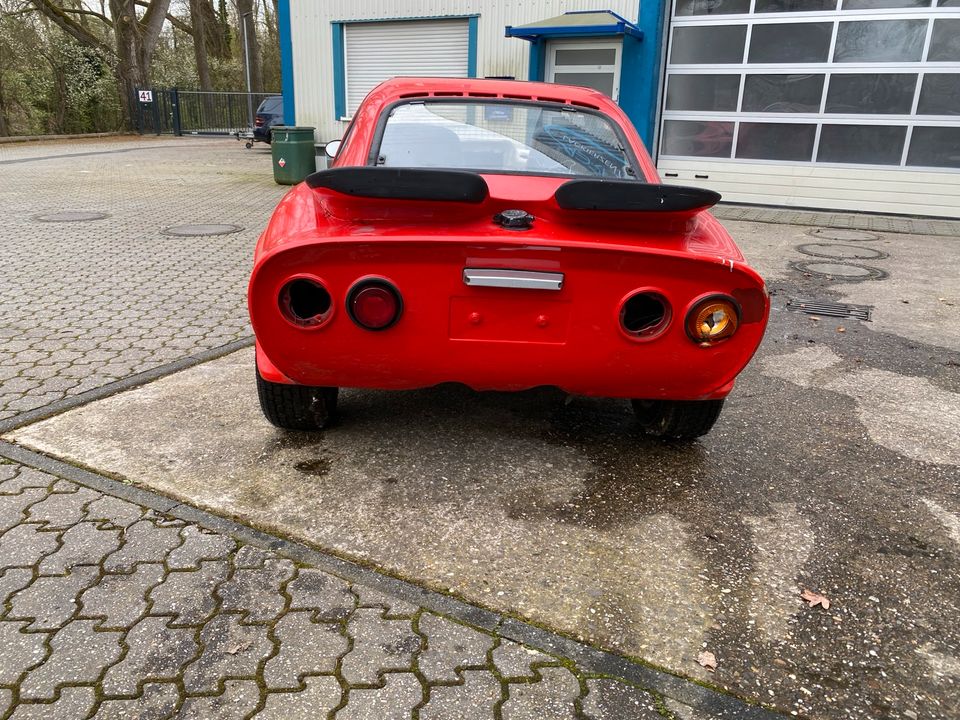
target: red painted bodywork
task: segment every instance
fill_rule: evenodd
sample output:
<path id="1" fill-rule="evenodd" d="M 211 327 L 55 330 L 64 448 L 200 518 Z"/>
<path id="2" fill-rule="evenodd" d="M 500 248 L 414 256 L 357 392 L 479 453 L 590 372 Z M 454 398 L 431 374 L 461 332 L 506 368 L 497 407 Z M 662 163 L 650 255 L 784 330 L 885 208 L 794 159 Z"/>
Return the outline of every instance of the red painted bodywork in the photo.
<path id="1" fill-rule="evenodd" d="M 407 390 L 453 381 L 478 389 L 515 390 L 550 384 L 572 393 L 608 397 L 689 400 L 724 397 L 761 342 L 770 306 L 762 279 L 753 271 L 723 227 L 708 212 L 648 213 L 561 210 L 552 196 L 566 178 L 482 173 L 491 195 L 483 204 L 360 199 L 300 183 L 280 202 L 257 246 L 248 300 L 257 342 L 257 364 L 262 377 L 272 382 Z M 405 97 L 456 94 L 578 104 L 600 110 L 621 126 L 648 182 L 660 182 L 655 168 L 627 117 L 607 96 L 588 89 L 513 81 L 408 78 L 390 80 L 373 90 L 358 110 L 334 166 L 365 166 L 382 109 Z M 397 324 L 382 332 L 365 331 L 352 322 L 344 308 L 348 288 L 365 275 L 388 278 L 403 295 L 403 313 Z M 685 312 L 699 299 L 716 293 L 734 296 L 741 307 L 741 325 L 734 337 L 708 348 L 696 344 L 685 334 Z M 332 316 L 318 328 L 302 328 L 289 323 L 280 312 L 277 295 L 285 282 L 297 274 L 319 278 L 333 298 Z M 629 337 L 619 326 L 620 303 L 637 289 L 653 289 L 668 300 L 672 317 L 664 332 L 648 340 Z M 465 286 L 461 272 L 467 267 L 563 272 L 566 278 L 560 291 Z M 521 208 L 536 217 L 531 230 L 519 232 L 494 225 L 492 215 L 509 208 Z"/>

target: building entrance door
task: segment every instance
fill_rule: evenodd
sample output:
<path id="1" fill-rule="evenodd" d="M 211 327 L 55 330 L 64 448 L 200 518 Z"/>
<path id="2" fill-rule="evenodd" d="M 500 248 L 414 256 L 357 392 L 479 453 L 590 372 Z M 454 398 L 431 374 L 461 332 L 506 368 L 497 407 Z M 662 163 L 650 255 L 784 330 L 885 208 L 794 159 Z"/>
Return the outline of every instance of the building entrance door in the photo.
<path id="1" fill-rule="evenodd" d="M 548 82 L 594 88 L 618 102 L 619 94 L 622 44 L 620 40 L 593 40 L 561 41 L 549 41 L 546 51 L 547 59 L 545 77 Z"/>

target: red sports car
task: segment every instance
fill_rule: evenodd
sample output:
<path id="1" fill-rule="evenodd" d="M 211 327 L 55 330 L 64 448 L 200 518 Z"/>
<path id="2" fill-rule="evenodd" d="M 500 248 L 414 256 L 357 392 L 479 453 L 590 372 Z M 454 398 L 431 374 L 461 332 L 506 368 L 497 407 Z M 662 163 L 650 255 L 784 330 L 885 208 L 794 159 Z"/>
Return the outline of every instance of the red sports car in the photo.
<path id="1" fill-rule="evenodd" d="M 518 390 L 550 384 L 572 394 L 631 399 L 643 429 L 654 435 L 689 439 L 709 432 L 736 377 L 760 345 L 770 304 L 763 280 L 749 266 L 723 227 L 707 211 L 720 197 L 707 189 L 660 185 L 656 169 L 628 118 L 609 98 L 594 90 L 550 84 L 493 80 L 398 78 L 382 83 L 363 101 L 338 148 L 333 166 L 310 176 L 281 201 L 257 245 L 248 301 L 256 342 L 257 380 L 262 411 L 273 425 L 292 430 L 318 430 L 334 419 L 339 387 L 410 389 L 457 381 L 478 390 Z"/>

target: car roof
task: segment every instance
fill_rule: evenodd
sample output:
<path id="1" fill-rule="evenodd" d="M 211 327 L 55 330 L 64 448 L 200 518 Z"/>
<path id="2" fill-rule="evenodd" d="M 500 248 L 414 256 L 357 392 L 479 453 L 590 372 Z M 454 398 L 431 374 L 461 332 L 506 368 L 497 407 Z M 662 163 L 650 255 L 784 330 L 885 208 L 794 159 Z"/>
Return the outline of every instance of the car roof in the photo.
<path id="1" fill-rule="evenodd" d="M 427 97 L 431 96 L 452 97 L 463 96 L 477 99 L 490 98 L 502 98 L 531 101 L 563 102 L 585 106 L 595 109 L 608 108 L 613 102 L 609 97 L 598 91 L 589 88 L 540 82 L 499 79 L 480 79 L 421 77 L 395 77 L 382 82 L 371 92 L 380 95 L 381 100 L 387 102 L 414 97 Z"/>

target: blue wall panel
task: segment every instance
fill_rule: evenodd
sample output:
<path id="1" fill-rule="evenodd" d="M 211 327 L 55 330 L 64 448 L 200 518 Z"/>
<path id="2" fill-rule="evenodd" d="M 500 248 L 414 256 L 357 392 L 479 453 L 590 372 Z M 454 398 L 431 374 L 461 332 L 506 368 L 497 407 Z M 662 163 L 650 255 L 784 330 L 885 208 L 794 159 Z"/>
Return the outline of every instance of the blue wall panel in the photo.
<path id="1" fill-rule="evenodd" d="M 658 119 L 657 115 L 661 70 L 661 60 L 665 37 L 664 31 L 666 14 L 668 6 L 667 0 L 641 0 L 638 25 L 643 32 L 644 38 L 631 52 L 632 56 L 628 63 L 626 42 L 624 49 L 624 57 L 621 80 L 629 73 L 632 77 L 630 82 L 636 84 L 631 91 L 635 96 L 631 101 L 633 110 L 628 112 L 649 151 L 654 154 L 653 143 Z"/>
<path id="2" fill-rule="evenodd" d="M 277 7 L 278 11 L 278 24 L 281 66 L 281 85 L 283 97 L 284 123 L 291 126 L 296 124 L 295 101 L 295 91 L 293 71 L 293 58 L 291 28 L 290 0 L 279 0 Z"/>
<path id="3" fill-rule="evenodd" d="M 344 28 L 342 22 L 333 22 L 332 27 L 334 92 L 335 102 L 335 119 L 339 120 L 346 115 L 346 94 L 345 71 L 344 38 Z"/>
<path id="4" fill-rule="evenodd" d="M 467 76 L 471 78 L 477 77 L 477 58 L 478 36 L 478 22 L 479 18 L 475 16 L 468 17 L 468 67 Z"/>

